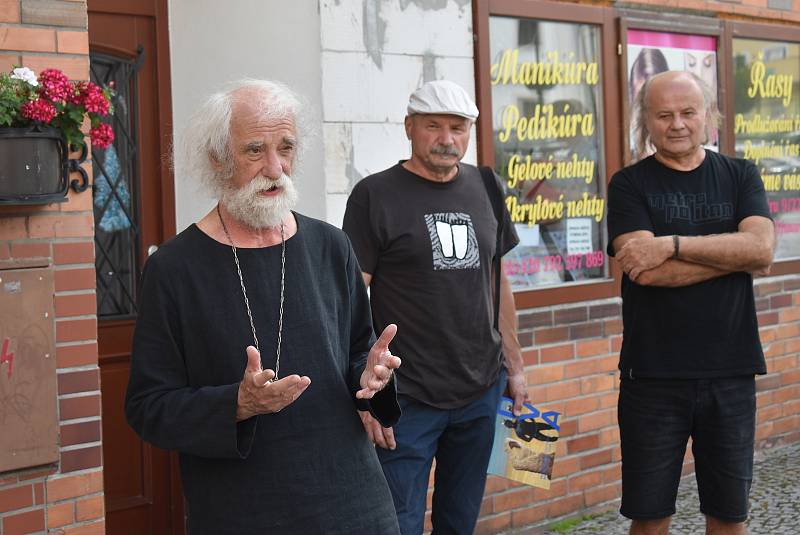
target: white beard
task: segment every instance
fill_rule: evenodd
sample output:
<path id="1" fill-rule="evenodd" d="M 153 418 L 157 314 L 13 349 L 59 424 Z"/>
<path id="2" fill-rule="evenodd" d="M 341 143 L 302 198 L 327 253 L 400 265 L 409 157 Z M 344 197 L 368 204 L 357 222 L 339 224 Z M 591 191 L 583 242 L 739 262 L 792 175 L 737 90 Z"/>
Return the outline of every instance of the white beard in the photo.
<path id="1" fill-rule="evenodd" d="M 247 184 L 238 189 L 228 181 L 224 186 L 220 197 L 220 201 L 230 215 L 238 221 L 254 229 L 277 227 L 296 205 L 298 194 L 293 181 L 288 175 L 282 174 L 279 180 L 271 180 L 259 175 L 255 177 Z M 258 192 L 270 189 L 273 185 L 283 189 L 279 196 L 267 197 L 258 196 Z"/>

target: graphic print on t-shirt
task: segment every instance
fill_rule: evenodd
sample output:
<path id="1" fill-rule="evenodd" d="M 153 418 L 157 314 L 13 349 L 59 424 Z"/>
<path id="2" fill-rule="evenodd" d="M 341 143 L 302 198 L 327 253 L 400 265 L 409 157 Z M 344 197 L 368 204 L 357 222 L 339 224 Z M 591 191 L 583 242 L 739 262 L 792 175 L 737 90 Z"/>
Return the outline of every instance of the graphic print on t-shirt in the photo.
<path id="1" fill-rule="evenodd" d="M 697 225 L 728 220 L 734 217 L 734 205 L 728 202 L 716 203 L 709 202 L 706 193 L 691 194 L 673 193 L 648 195 L 648 202 L 652 208 L 664 211 L 665 223 L 670 223 L 676 220 L 686 221 L 693 225 Z"/>
<path id="2" fill-rule="evenodd" d="M 480 268 L 480 260 L 477 240 L 470 216 L 464 213 L 435 213 L 424 215 L 425 221 L 431 238 L 433 265 L 434 270 L 476 269 Z"/>

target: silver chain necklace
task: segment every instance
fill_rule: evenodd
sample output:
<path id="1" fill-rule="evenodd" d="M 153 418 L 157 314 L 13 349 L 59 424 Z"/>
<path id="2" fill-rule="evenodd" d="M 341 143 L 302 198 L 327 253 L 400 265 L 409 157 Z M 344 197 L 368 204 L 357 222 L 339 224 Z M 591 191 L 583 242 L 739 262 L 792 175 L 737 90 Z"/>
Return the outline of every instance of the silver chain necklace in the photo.
<path id="1" fill-rule="evenodd" d="M 275 376 L 270 382 L 280 379 L 278 375 L 279 371 L 281 351 L 282 333 L 284 306 L 285 270 L 285 257 L 286 249 L 284 224 L 282 221 L 280 226 L 281 240 L 281 273 L 280 296 L 279 317 L 276 354 Z M 219 204 L 217 206 L 217 212 L 225 234 L 231 246 L 233 253 L 238 276 L 253 336 L 254 346 L 260 353 L 260 349 L 248 297 L 241 270 L 236 247 L 233 242 L 232 238 L 222 217 Z"/>

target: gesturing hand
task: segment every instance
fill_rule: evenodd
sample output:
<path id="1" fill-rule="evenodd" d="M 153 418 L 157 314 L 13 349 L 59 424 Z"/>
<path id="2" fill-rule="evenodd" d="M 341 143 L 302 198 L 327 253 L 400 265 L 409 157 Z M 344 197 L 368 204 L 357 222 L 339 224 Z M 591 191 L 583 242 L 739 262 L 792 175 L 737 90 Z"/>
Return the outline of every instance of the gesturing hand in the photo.
<path id="1" fill-rule="evenodd" d="M 276 375 L 272 369 L 262 370 L 259 351 L 254 346 L 248 346 L 246 350 L 248 360 L 244 375 L 239 387 L 238 393 L 236 417 L 237 421 L 241 421 L 258 414 L 276 413 L 296 400 L 310 384 L 311 380 L 307 376 L 291 375 L 273 382 L 269 381 Z"/>
<path id="2" fill-rule="evenodd" d="M 384 330 L 369 352 L 366 364 L 360 379 L 361 390 L 356 393 L 356 397 L 360 399 L 369 399 L 385 387 L 391 377 L 393 370 L 398 368 L 401 364 L 401 359 L 391 354 L 387 347 L 397 332 L 396 324 L 390 324 Z"/>

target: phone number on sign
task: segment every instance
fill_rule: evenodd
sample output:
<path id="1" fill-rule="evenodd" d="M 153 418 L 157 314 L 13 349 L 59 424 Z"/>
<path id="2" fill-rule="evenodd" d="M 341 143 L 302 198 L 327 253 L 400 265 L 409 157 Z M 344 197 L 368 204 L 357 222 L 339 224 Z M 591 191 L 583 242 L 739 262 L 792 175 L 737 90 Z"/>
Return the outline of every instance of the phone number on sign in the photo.
<path id="1" fill-rule="evenodd" d="M 537 257 L 529 257 L 518 260 L 514 259 L 504 260 L 504 270 L 507 276 L 516 275 L 537 273 L 541 271 L 548 272 L 553 271 L 574 270 L 594 268 L 603 266 L 605 263 L 605 253 L 601 250 L 586 253 L 565 255 L 552 255 Z"/>

